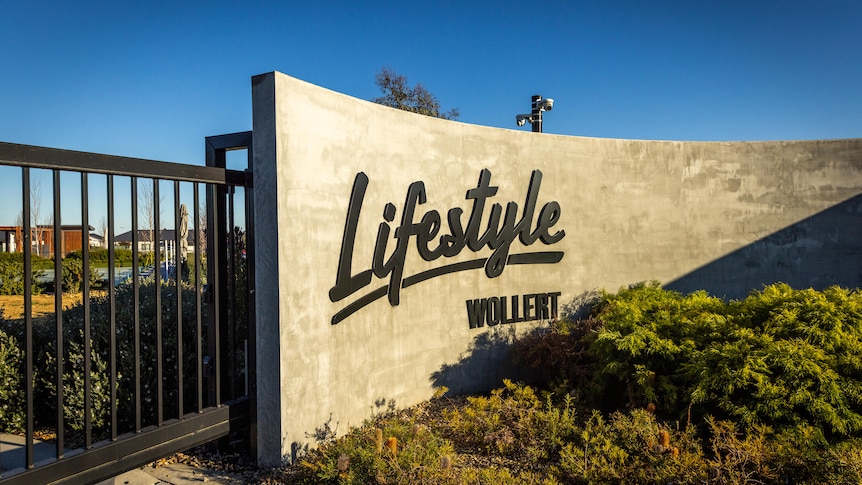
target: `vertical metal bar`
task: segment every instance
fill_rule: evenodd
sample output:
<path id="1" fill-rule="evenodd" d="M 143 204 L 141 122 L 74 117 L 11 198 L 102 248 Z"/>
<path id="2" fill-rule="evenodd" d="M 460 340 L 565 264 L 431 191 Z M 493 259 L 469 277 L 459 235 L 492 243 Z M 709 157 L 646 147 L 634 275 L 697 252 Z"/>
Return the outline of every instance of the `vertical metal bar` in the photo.
<path id="1" fill-rule="evenodd" d="M 221 299 L 219 266 L 221 249 L 220 236 L 224 231 L 219 225 L 219 206 L 218 187 L 207 183 L 207 262 L 208 322 L 208 354 L 213 371 L 209 373 L 211 377 L 209 385 L 211 396 L 211 405 L 217 406 L 221 405 L 221 384 L 220 337 L 219 320 Z"/>
<path id="2" fill-rule="evenodd" d="M 108 251 L 108 296 L 109 330 L 110 400 L 110 423 L 111 431 L 110 438 L 114 442 L 118 436 L 118 427 L 117 378 L 117 342 L 116 317 L 115 270 L 114 225 L 114 184 L 113 175 L 107 175 L 107 231 L 105 243 Z"/>
<path id="3" fill-rule="evenodd" d="M 92 449 L 92 419 L 91 415 L 92 399 L 91 352 L 90 292 L 90 282 L 89 273 L 90 269 L 89 250 L 88 177 L 86 172 L 81 172 L 81 204 L 82 232 L 81 236 L 82 246 L 82 295 L 84 354 L 84 407 L 85 449 Z"/>
<path id="4" fill-rule="evenodd" d="M 62 306 L 62 251 L 60 181 L 60 171 L 54 168 L 53 173 L 53 246 L 54 268 L 54 293 L 56 325 L 56 401 L 57 409 L 56 426 L 56 455 L 58 460 L 64 456 L 64 400 L 63 377 L 63 329 Z"/>
<path id="5" fill-rule="evenodd" d="M 221 328 L 223 271 L 225 267 L 223 251 L 224 239 L 224 187 L 213 184 L 207 184 L 207 277 L 208 301 L 210 305 L 208 312 L 208 351 L 214 370 L 211 374 L 210 393 L 212 404 L 219 407 L 222 401 L 221 396 L 222 375 L 221 368 Z M 225 168 L 226 163 L 225 149 L 217 149 L 207 141 L 206 146 L 206 166 Z"/>
<path id="6" fill-rule="evenodd" d="M 182 285 L 183 273 L 182 262 L 185 255 L 181 254 L 180 227 L 182 223 L 180 209 L 180 185 L 178 181 L 174 181 L 175 231 L 175 238 L 174 242 L 175 246 L 175 262 L 176 306 L 177 357 L 176 363 L 177 381 L 178 391 L 177 395 L 178 413 L 178 418 L 182 418 L 184 411 L 184 401 L 183 396 L 184 392 L 183 355 L 183 324 Z"/>
<path id="7" fill-rule="evenodd" d="M 23 245 L 24 285 L 24 291 L 25 361 L 25 415 L 26 419 L 25 428 L 25 465 L 27 469 L 34 467 L 34 449 L 33 445 L 34 425 L 33 350 L 32 287 L 32 252 L 31 203 L 30 171 L 29 167 L 23 167 L 22 172 L 22 219 L 23 231 L 22 238 L 19 243 Z"/>
<path id="8" fill-rule="evenodd" d="M 137 177 L 131 177 L 132 255 L 132 278 L 133 322 L 134 355 L 133 359 L 134 373 L 134 401 L 135 423 L 135 432 L 140 433 L 142 428 L 141 409 L 141 352 L 140 329 L 140 294 L 139 242 L 138 219 L 138 200 L 137 189 L 138 181 Z"/>
<path id="9" fill-rule="evenodd" d="M 225 326 L 227 345 L 228 386 L 227 397 L 230 401 L 236 397 L 236 377 L 238 366 L 236 359 L 236 330 L 237 326 L 236 317 L 236 242 L 234 203 L 235 187 L 229 186 L 227 190 L 228 244 L 226 272 L 227 276 L 227 321 Z"/>
<path id="10" fill-rule="evenodd" d="M 163 373 L 162 323 L 161 312 L 162 308 L 161 299 L 161 256 L 160 252 L 162 239 L 160 222 L 159 179 L 153 179 L 153 209 L 154 231 L 156 242 L 154 248 L 154 273 L 155 303 L 156 361 L 156 395 L 157 425 L 161 426 L 163 419 L 163 383 L 162 379 Z"/>
<path id="11" fill-rule="evenodd" d="M 256 461 L 258 456 L 257 441 L 257 405 L 256 382 L 256 313 L 255 272 L 254 201 L 254 188 L 252 144 L 250 140 L 247 149 L 247 163 L 245 192 L 246 252 L 247 302 L 248 354 L 246 375 L 249 384 L 247 392 L 250 398 L 249 445 L 250 459 Z"/>
<path id="12" fill-rule="evenodd" d="M 199 184 L 195 182 L 193 186 L 194 222 L 195 259 L 194 263 L 195 289 L 196 328 L 195 335 L 197 375 L 197 408 L 198 412 L 202 412 L 203 408 L 203 365 L 202 342 L 203 338 L 202 329 L 202 302 L 201 297 L 202 285 L 201 281 L 202 277 L 201 266 L 201 247 L 202 243 L 201 239 L 200 222 L 200 209 Z"/>

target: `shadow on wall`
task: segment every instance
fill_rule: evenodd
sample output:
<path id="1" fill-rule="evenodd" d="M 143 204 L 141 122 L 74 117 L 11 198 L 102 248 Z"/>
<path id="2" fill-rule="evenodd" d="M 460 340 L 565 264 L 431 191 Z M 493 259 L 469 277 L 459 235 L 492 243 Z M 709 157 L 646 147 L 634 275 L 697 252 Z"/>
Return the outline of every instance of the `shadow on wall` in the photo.
<path id="1" fill-rule="evenodd" d="M 745 298 L 751 290 L 760 290 L 765 285 L 777 282 L 784 282 L 795 288 L 812 288 L 820 290 L 835 285 L 849 288 L 862 287 L 862 195 L 858 195 L 733 252 L 664 285 L 668 289 L 686 293 L 703 289 L 715 296 L 733 299 Z"/>
<path id="2" fill-rule="evenodd" d="M 457 363 L 443 365 L 440 370 L 433 373 L 431 379 L 433 387 L 438 388 L 445 386 L 452 395 L 474 394 L 487 392 L 501 385 L 504 378 L 529 382 L 535 379 L 532 370 L 519 366 L 513 362 L 509 355 L 510 347 L 515 338 L 514 328 L 507 326 L 496 326 L 475 336 L 468 350 L 461 355 Z"/>
<path id="3" fill-rule="evenodd" d="M 705 290 L 714 296 L 735 299 L 745 298 L 752 290 L 758 290 L 771 283 L 784 282 L 795 288 L 814 288 L 820 290 L 833 285 L 851 288 L 862 287 L 862 195 L 858 195 L 724 256 L 664 285 L 668 289 L 686 293 L 698 290 Z M 483 393 L 500 386 L 504 377 L 531 383 L 536 377 L 531 369 L 516 365 L 509 356 L 510 346 L 515 338 L 514 328 L 507 326 L 497 326 L 475 336 L 467 352 L 455 364 L 445 364 L 431 376 L 433 387 L 446 386 L 453 395 Z M 563 308 L 563 313 L 575 318 L 586 316 L 600 293 L 594 290 L 578 296 Z"/>

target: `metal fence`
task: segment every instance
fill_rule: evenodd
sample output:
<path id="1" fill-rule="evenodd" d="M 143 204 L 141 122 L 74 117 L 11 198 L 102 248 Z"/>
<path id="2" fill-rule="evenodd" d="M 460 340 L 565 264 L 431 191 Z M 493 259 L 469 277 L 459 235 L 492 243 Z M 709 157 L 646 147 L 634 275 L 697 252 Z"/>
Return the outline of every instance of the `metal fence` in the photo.
<path id="1" fill-rule="evenodd" d="M 251 132 L 207 138 L 207 167 L 4 143 L 0 143 L 0 188 L 21 194 L 7 194 L 2 215 L 18 218 L 7 225 L 0 263 L 0 288 L 20 287 L 20 299 L 22 315 L 0 315 L 0 483 L 93 482 L 167 455 L 240 431 L 254 454 L 252 403 L 254 393 L 253 242 L 251 235 L 251 170 L 225 169 L 225 152 L 245 148 L 251 161 Z M 34 300 L 53 300 L 50 313 L 35 314 Z M 94 215 L 101 218 L 103 234 L 92 233 Z M 43 179 L 51 185 L 49 195 L 40 190 Z M 127 239 L 116 233 L 120 227 L 129 227 Z M 238 209 L 233 201 L 238 196 L 245 199 Z M 117 246 L 122 238 L 129 249 Z"/>

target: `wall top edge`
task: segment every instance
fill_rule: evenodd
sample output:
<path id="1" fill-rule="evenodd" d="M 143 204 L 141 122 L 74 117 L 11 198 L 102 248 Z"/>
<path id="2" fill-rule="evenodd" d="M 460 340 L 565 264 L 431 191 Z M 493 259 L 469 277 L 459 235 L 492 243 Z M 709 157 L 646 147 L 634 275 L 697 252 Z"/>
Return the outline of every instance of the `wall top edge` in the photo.
<path id="1" fill-rule="evenodd" d="M 384 110 L 395 116 L 406 117 L 404 122 L 421 120 L 421 122 L 454 124 L 484 130 L 504 131 L 518 137 L 543 137 L 573 140 L 646 143 L 678 144 L 736 145 L 740 144 L 757 145 L 783 145 L 822 143 L 833 144 L 837 143 L 856 144 L 862 145 L 862 137 L 858 138 L 793 139 L 775 140 L 680 140 L 601 137 L 548 133 L 534 133 L 528 131 L 474 124 L 461 121 L 446 120 L 408 112 L 376 104 L 371 101 L 358 98 L 323 87 L 278 71 L 271 71 L 252 76 L 252 87 L 268 78 L 272 79 L 281 78 L 300 88 L 319 92 L 323 94 L 339 97 L 346 101 L 369 105 L 376 109 Z"/>

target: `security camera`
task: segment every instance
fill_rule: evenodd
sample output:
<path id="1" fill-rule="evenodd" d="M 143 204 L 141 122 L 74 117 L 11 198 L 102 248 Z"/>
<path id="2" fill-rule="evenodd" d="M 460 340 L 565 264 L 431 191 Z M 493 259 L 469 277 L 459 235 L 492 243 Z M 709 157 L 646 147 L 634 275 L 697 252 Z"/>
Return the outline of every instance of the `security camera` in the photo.
<path id="1" fill-rule="evenodd" d="M 520 114 L 516 116 L 516 120 L 517 126 L 523 126 L 528 122 L 532 123 L 532 115 Z"/>
<path id="2" fill-rule="evenodd" d="M 538 103 L 538 108 L 541 110 L 547 111 L 551 111 L 553 107 L 554 101 L 552 98 L 547 98 L 540 100 Z"/>

